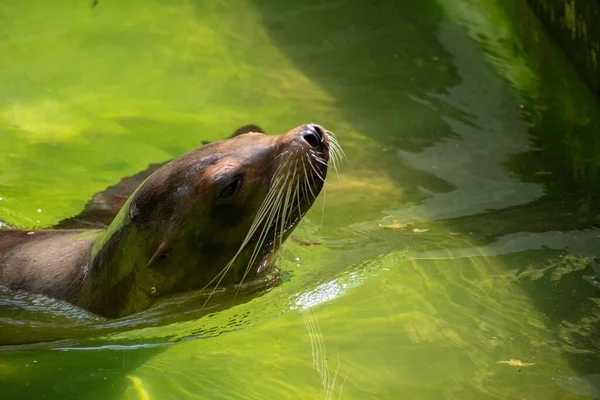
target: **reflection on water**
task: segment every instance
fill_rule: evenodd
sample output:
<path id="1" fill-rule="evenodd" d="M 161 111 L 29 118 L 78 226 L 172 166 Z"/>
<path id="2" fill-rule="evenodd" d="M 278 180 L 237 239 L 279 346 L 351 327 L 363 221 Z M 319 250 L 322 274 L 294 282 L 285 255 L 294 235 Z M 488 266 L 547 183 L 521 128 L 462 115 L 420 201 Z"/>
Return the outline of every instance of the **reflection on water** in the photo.
<path id="1" fill-rule="evenodd" d="M 457 110 L 461 117 L 442 116 L 449 129 L 461 135 L 436 144 L 417 154 L 400 150 L 398 155 L 417 169 L 426 171 L 451 183 L 456 189 L 447 193 L 431 196 L 418 206 L 405 209 L 390 215 L 397 219 L 405 220 L 411 215 L 426 219 L 450 218 L 475 214 L 494 208 L 503 208 L 532 201 L 543 195 L 543 185 L 522 182 L 502 165 L 509 155 L 529 149 L 526 121 L 520 118 L 520 108 L 516 107 L 508 87 L 501 85 L 501 77 L 490 75 L 491 68 L 484 60 L 477 57 L 480 50 L 459 27 L 446 22 L 441 24 L 438 35 L 440 43 L 454 56 L 453 61 L 461 80 L 460 84 L 450 88 L 444 93 L 425 93 L 428 98 L 436 98 Z M 489 86 L 498 88 L 492 91 Z"/>
<path id="2" fill-rule="evenodd" d="M 340 366 L 339 351 L 337 357 L 337 367 L 334 371 L 330 369 L 328 361 L 330 359 L 327 355 L 327 349 L 324 342 L 322 333 L 317 316 L 309 309 L 302 313 L 304 320 L 311 342 L 311 350 L 313 361 L 313 366 L 317 371 L 321 377 L 323 386 L 325 393 L 325 400 L 333 399 L 336 393 L 335 398 L 342 398 L 343 391 L 343 387 L 351 371 L 347 373 L 338 388 L 336 384 L 340 373 Z"/>
<path id="3" fill-rule="evenodd" d="M 221 303 L 207 315 L 197 312 L 202 300 L 178 295 L 143 313 L 116 321 L 102 320 L 66 304 L 32 295 L 0 294 L 0 337 L 5 344 L 30 344 L 2 348 L 0 383 L 7 398 L 47 397 L 128 398 L 291 398 L 560 399 L 599 398 L 600 289 L 598 255 L 598 144 L 594 134 L 600 123 L 600 105 L 521 2 L 485 0 L 407 2 L 310 1 L 295 5 L 268 0 L 236 1 L 221 4 L 182 0 L 166 4 L 138 0 L 124 4 L 100 1 L 96 6 L 33 2 L 0 6 L 1 53 L 0 81 L 10 82 L 0 98 L 0 199 L 0 219 L 23 226 L 46 226 L 80 211 L 92 194 L 150 164 L 176 156 L 206 140 L 214 140 L 247 123 L 257 123 L 273 134 L 310 118 L 335 132 L 349 157 L 339 177 L 330 179 L 324 210 L 318 203 L 295 234 L 325 242 L 314 246 L 287 245 L 279 264 L 286 273 L 282 283 L 257 295 Z M 40 23 L 53 16 L 60 23 Z"/>

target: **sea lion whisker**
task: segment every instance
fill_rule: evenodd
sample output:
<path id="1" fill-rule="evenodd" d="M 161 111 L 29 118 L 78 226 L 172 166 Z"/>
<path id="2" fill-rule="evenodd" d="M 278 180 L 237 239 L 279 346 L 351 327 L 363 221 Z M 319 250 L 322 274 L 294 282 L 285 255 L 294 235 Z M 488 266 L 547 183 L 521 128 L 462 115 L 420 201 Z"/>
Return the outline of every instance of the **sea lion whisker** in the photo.
<path id="1" fill-rule="evenodd" d="M 283 206 L 282 219 L 282 228 L 281 233 L 279 239 L 281 245 L 285 228 L 287 228 L 288 224 L 288 220 L 291 216 L 290 203 L 290 198 L 292 198 L 292 183 L 296 178 L 296 169 L 292 169 L 293 173 L 291 177 L 287 183 L 286 191 L 285 202 Z"/>
<path id="2" fill-rule="evenodd" d="M 204 290 L 218 279 L 217 283 L 202 306 L 203 309 L 217 289 L 221 282 L 239 255 L 243 250 L 254 234 L 259 225 L 261 224 L 263 219 L 270 214 L 270 211 L 277 202 L 275 195 L 277 193 L 276 186 L 280 177 L 276 177 L 275 185 L 272 185 L 256 215 L 240 247 L 236 253 L 226 266 L 206 285 L 200 290 L 200 292 Z"/>
<path id="3" fill-rule="evenodd" d="M 244 281 L 251 269 L 255 262 L 260 250 L 262 248 L 268 229 L 263 228 L 260 235 L 256 245 L 253 251 L 250 259 L 244 271 L 244 273 L 238 285 L 235 295 L 236 298 L 241 288 Z"/>
<path id="4" fill-rule="evenodd" d="M 302 188 L 304 193 L 304 195 L 308 200 L 309 196 L 309 190 L 314 200 L 314 194 L 310 185 L 308 182 L 308 175 L 306 169 L 304 169 L 304 173 L 306 178 L 304 181 L 304 184 Z"/>
<path id="5" fill-rule="evenodd" d="M 284 190 L 288 175 L 287 169 L 286 171 L 285 179 L 282 184 L 282 187 L 278 188 L 277 206 L 273 213 L 273 219 L 274 223 L 273 232 L 273 242 L 276 243 L 279 226 L 279 217 L 282 210 L 282 201 L 285 195 Z"/>
<path id="6" fill-rule="evenodd" d="M 342 156 L 346 156 L 343 150 L 339 144 L 334 138 L 330 138 L 330 153 L 334 156 L 340 157 L 340 161 L 342 157 Z"/>
<path id="7" fill-rule="evenodd" d="M 309 162 L 308 162 L 313 171 L 320 180 L 324 183 L 325 183 L 325 179 L 324 178 L 321 174 L 313 164 L 311 159 L 309 157 Z"/>
<path id="8" fill-rule="evenodd" d="M 300 175 L 299 177 L 300 170 L 297 165 L 301 157 L 297 157 L 298 150 L 289 158 L 294 160 L 294 166 L 287 171 L 292 171 L 291 176 L 288 175 L 288 179 L 286 179 L 286 187 L 281 190 L 285 190 L 285 197 L 282 199 L 283 203 L 280 210 L 281 216 L 281 224 L 278 229 L 275 229 L 274 232 L 279 231 L 279 246 L 282 246 L 282 243 L 286 229 L 293 223 L 293 207 L 294 199 L 298 196 L 298 214 L 297 219 L 301 218 L 303 214 L 301 210 L 300 200 L 299 185 Z M 274 239 L 278 239 L 276 235 Z"/>
<path id="9" fill-rule="evenodd" d="M 303 218 L 304 214 L 301 209 L 300 189 L 300 185 L 297 181 L 294 195 L 295 199 L 298 213 L 298 220 L 300 220 Z M 307 235 L 306 228 L 303 224 L 303 230 L 305 234 L 305 236 Z"/>
<path id="10" fill-rule="evenodd" d="M 275 200 L 276 191 L 270 190 L 263 202 L 253 221 L 249 230 L 248 235 L 252 235 L 257 227 L 262 221 L 265 215 L 269 213 L 272 207 Z"/>
<path id="11" fill-rule="evenodd" d="M 287 204 L 289 196 L 290 191 L 288 186 L 286 186 L 284 192 L 284 196 L 282 197 L 282 201 L 280 209 L 280 213 L 278 214 L 278 218 L 279 228 L 276 233 L 276 238 L 278 242 L 279 247 L 281 247 L 284 233 L 286 227 L 287 215 Z"/>
<path id="12" fill-rule="evenodd" d="M 340 146 L 338 141 L 332 133 L 328 133 L 329 143 L 330 141 L 330 146 L 334 147 L 338 147 L 339 148 Z"/>
<path id="13" fill-rule="evenodd" d="M 296 182 L 295 196 L 297 201 L 298 215 L 299 218 L 302 218 L 301 204 L 300 191 L 300 176 L 299 176 Z M 294 167 L 297 172 L 298 170 L 298 175 L 300 175 L 300 171 L 299 170 L 297 164 L 298 164 L 298 160 L 297 159 Z"/>
<path id="14" fill-rule="evenodd" d="M 335 148 L 339 150 L 344 156 L 345 158 L 345 154 L 337 139 L 334 134 L 330 131 L 326 131 L 327 134 L 330 142 L 330 146 Z"/>
<path id="15" fill-rule="evenodd" d="M 323 162 L 325 162 L 325 159 L 320 156 L 315 152 L 311 150 L 310 150 L 306 157 L 308 159 L 312 162 L 314 160 L 319 160 Z"/>
<path id="16" fill-rule="evenodd" d="M 284 194 L 282 187 L 278 186 L 273 188 L 275 193 L 277 193 L 273 201 L 273 206 L 269 210 L 269 216 L 266 222 L 263 227 L 263 231 L 260 236 L 266 236 L 270 229 L 273 229 L 273 242 L 275 246 L 276 241 L 279 219 L 279 215 L 281 211 L 282 201 Z M 287 172 L 282 178 L 282 186 L 286 184 L 288 176 Z"/>
<path id="17" fill-rule="evenodd" d="M 278 204 L 278 200 L 279 195 L 277 191 L 273 191 L 268 203 L 261 214 L 259 221 L 258 217 L 253 224 L 254 230 L 248 234 L 248 239 L 253 235 L 258 225 L 262 223 L 265 218 L 267 219 L 263 225 L 262 230 L 259 236 L 259 242 L 261 245 L 266 235 L 273 220 L 276 213 L 273 211 Z M 257 246 L 253 253 L 253 261 L 254 255 L 258 250 L 257 249 L 261 246 Z M 277 197 L 275 196 L 276 192 L 278 195 Z"/>
<path id="18" fill-rule="evenodd" d="M 263 221 L 267 217 L 273 214 L 273 210 L 279 202 L 280 193 L 277 189 L 277 186 L 272 186 L 266 199 L 265 199 L 257 216 L 253 222 L 246 238 L 245 244 L 255 232 L 257 228 Z M 269 226 L 272 218 L 269 218 L 267 222 L 263 227 L 263 231 L 265 228 L 265 226 Z M 276 181 L 279 182 L 279 179 Z M 260 218 L 258 217 L 260 214 Z"/>
<path id="19" fill-rule="evenodd" d="M 318 156 L 314 153 L 311 150 L 312 159 L 326 166 L 327 166 L 327 164 L 324 159 Z"/>
<path id="20" fill-rule="evenodd" d="M 329 138 L 330 140 L 329 145 L 330 143 L 330 147 L 335 149 L 341 152 L 343 152 L 343 150 L 341 146 L 337 140 L 334 137 L 330 136 Z"/>
<path id="21" fill-rule="evenodd" d="M 313 191 L 312 186 L 309 182 L 309 178 L 308 169 L 306 169 L 304 159 L 303 160 L 303 164 L 302 164 L 306 178 L 305 183 L 305 187 L 309 190 L 312 197 L 312 199 L 316 199 L 316 196 L 314 192 Z M 307 198 L 308 196 L 308 191 L 307 193 Z"/>
<path id="22" fill-rule="evenodd" d="M 274 160 L 278 160 L 277 159 L 284 156 L 288 154 L 289 152 L 290 151 L 286 150 L 285 151 L 281 153 L 274 157 Z"/>
<path id="23" fill-rule="evenodd" d="M 330 150 L 335 153 L 336 153 L 341 156 L 343 153 L 344 155 L 344 151 L 338 142 L 338 141 L 333 138 L 330 138 L 329 145 Z"/>
<path id="24" fill-rule="evenodd" d="M 335 157 L 332 157 L 331 159 L 333 168 L 339 183 L 339 170 L 337 162 Z"/>
<path id="25" fill-rule="evenodd" d="M 254 263 L 265 240 L 267 236 L 269 229 L 270 221 L 267 221 L 263 227 L 263 229 L 260 234 L 255 247 L 252 253 L 250 260 L 247 265 L 243 276 L 240 282 L 240 286 L 241 285 L 249 272 L 250 269 Z"/>
<path id="26" fill-rule="evenodd" d="M 308 183 L 308 177 L 307 168 L 306 170 L 304 159 L 303 160 L 302 165 L 304 173 L 306 179 L 304 181 L 304 186 L 306 197 L 309 198 L 308 193 L 309 190 L 311 194 L 313 199 L 316 198 L 312 190 L 312 188 Z"/>
<path id="27" fill-rule="evenodd" d="M 347 156 L 345 152 L 341 147 L 339 144 L 332 144 L 330 147 L 331 152 L 335 158 L 336 157 L 341 163 L 344 159 L 347 159 Z"/>
<path id="28" fill-rule="evenodd" d="M 311 159 L 323 165 L 327 166 L 327 163 L 321 158 L 317 156 L 312 156 Z M 320 178 L 322 176 L 317 172 L 317 174 Z M 322 178 L 321 180 L 325 182 L 324 178 L 323 180 Z M 312 165 L 312 162 L 311 163 Z"/>
<path id="29" fill-rule="evenodd" d="M 286 161 L 279 165 L 277 169 L 275 171 L 273 175 L 273 180 L 274 182 L 277 178 L 277 181 L 280 181 L 283 177 L 282 173 L 280 173 L 286 169 L 288 160 L 286 160 Z"/>
<path id="30" fill-rule="evenodd" d="M 302 185 L 301 187 L 302 191 L 302 195 L 305 199 L 309 199 L 310 198 L 308 195 L 308 190 L 306 187 L 306 179 L 308 179 L 308 177 L 306 174 L 306 170 L 304 167 L 304 163 L 302 163 L 302 169 L 304 173 L 304 178 L 306 178 L 302 180 Z"/>
<path id="31" fill-rule="evenodd" d="M 277 220 L 277 216 L 279 212 L 281 205 L 281 201 L 283 193 L 279 186 L 274 186 L 271 188 L 272 192 L 272 198 L 271 203 L 268 208 L 265 208 L 265 212 L 268 216 L 267 220 L 263 226 L 263 229 L 259 237 L 260 238 L 266 235 L 270 228 L 273 222 Z M 285 182 L 284 180 L 287 176 L 288 175 L 281 177 L 279 181 Z"/>
<path id="32" fill-rule="evenodd" d="M 268 227 L 272 222 L 273 217 L 272 216 L 273 214 L 271 210 L 275 206 L 274 202 L 271 207 L 266 211 L 264 215 L 261 219 L 261 224 L 263 219 L 267 218 L 259 235 L 259 238 L 257 242 L 258 243 L 254 250 L 253 251 L 251 259 L 249 263 L 249 265 L 253 263 L 254 261 L 259 248 L 261 247 L 263 242 L 264 242 L 265 232 L 268 231 Z"/>
<path id="33" fill-rule="evenodd" d="M 342 152 L 341 146 L 333 139 L 334 140 L 330 140 L 329 145 L 329 151 L 330 155 L 334 156 L 336 155 L 340 156 Z"/>
<path id="34" fill-rule="evenodd" d="M 337 172 L 338 171 L 340 166 L 343 164 L 343 158 L 338 149 L 332 148 L 331 151 L 331 158 L 335 168 Z"/>
<path id="35" fill-rule="evenodd" d="M 269 192 L 269 196 L 265 199 L 262 206 L 257 214 L 257 216 L 253 222 L 252 227 L 255 228 L 261 222 L 265 215 L 272 211 L 271 210 L 276 201 L 277 191 L 273 190 Z M 262 216 L 259 219 L 258 215 Z"/>
<path id="36" fill-rule="evenodd" d="M 303 180 L 301 177 L 301 172 L 298 167 L 298 163 L 302 161 L 296 160 L 294 168 L 298 173 L 298 179 L 296 179 L 295 195 L 294 196 L 296 199 L 296 204 L 298 212 L 298 219 L 301 219 L 305 213 L 302 210 L 301 203 L 303 198 L 307 199 L 308 197 L 304 186 L 306 183 L 306 173 Z M 299 184 L 302 179 L 303 185 Z"/>
<path id="37" fill-rule="evenodd" d="M 239 255 L 244 249 L 251 238 L 264 217 L 259 221 L 256 217 L 240 247 L 236 253 L 226 266 L 201 290 L 205 289 L 209 286 L 218 278 L 219 278 L 215 285 L 215 286 L 205 301 L 201 309 L 203 309 L 211 298 L 218 288 L 223 279 Z M 241 283 L 236 293 L 236 296 L 242 284 Z M 267 212 L 263 215 L 269 215 Z M 255 247 L 255 251 L 259 247 Z M 265 203 L 263 201 L 263 206 Z"/>
<path id="38" fill-rule="evenodd" d="M 328 132 L 330 140 L 329 154 L 334 171 L 339 182 L 339 170 L 344 158 L 346 157 L 341 147 L 331 132 Z"/>
<path id="39" fill-rule="evenodd" d="M 297 209 L 299 218 L 302 218 L 303 214 L 301 207 L 301 203 L 300 182 L 300 178 L 301 180 L 300 173 L 300 172 L 297 168 L 298 174 L 298 178 L 295 183 L 295 188 L 294 192 L 295 196 Z"/>
<path id="40" fill-rule="evenodd" d="M 333 142 L 338 143 L 338 141 L 334 133 L 333 132 L 329 130 L 325 130 L 326 133 L 330 142 Z"/>
<path id="41" fill-rule="evenodd" d="M 298 190 L 299 171 L 295 167 L 294 172 L 294 180 L 290 184 L 290 189 L 291 193 L 289 205 L 289 222 L 287 222 L 288 226 L 294 222 L 294 207 L 295 200 L 298 196 L 297 192 Z M 299 208 L 298 210 L 298 214 L 295 219 L 302 218 L 303 214 Z"/>
<path id="42" fill-rule="evenodd" d="M 327 185 L 323 185 L 323 197 L 321 213 L 321 222 L 320 226 L 322 227 L 323 226 L 325 210 L 326 198 Z"/>
<path id="43" fill-rule="evenodd" d="M 287 227 L 287 221 L 289 214 L 289 200 L 291 192 L 291 186 L 289 183 L 291 179 L 287 179 L 286 186 L 282 193 L 285 193 L 282 199 L 279 216 L 280 217 L 279 222 L 279 233 L 277 237 L 279 247 L 283 246 L 283 239 L 285 230 Z"/>
<path id="44" fill-rule="evenodd" d="M 325 159 L 321 156 L 315 151 L 311 149 L 309 152 L 312 158 L 318 159 L 324 162 L 325 162 Z"/>
<path id="45" fill-rule="evenodd" d="M 260 207 L 251 225 L 243 243 L 245 244 L 255 232 L 257 228 L 264 218 L 270 211 L 273 206 L 273 203 L 276 201 L 275 198 L 277 191 L 271 188 L 268 193 Z"/>
<path id="46" fill-rule="evenodd" d="M 289 160 L 286 160 L 286 161 L 280 164 L 273 174 L 269 190 L 269 193 L 273 192 L 271 191 L 276 191 L 280 186 L 280 181 L 281 183 L 284 179 L 285 181 L 285 175 L 281 172 L 286 171 L 287 167 L 287 164 Z"/>
<path id="47" fill-rule="evenodd" d="M 200 309 L 202 312 L 216 291 L 219 285 L 222 281 L 232 264 L 233 263 L 229 263 L 226 267 L 222 269 L 220 273 L 215 276 L 204 288 L 199 291 L 200 292 L 209 287 L 216 278 L 220 277 L 212 291 L 211 291 Z"/>

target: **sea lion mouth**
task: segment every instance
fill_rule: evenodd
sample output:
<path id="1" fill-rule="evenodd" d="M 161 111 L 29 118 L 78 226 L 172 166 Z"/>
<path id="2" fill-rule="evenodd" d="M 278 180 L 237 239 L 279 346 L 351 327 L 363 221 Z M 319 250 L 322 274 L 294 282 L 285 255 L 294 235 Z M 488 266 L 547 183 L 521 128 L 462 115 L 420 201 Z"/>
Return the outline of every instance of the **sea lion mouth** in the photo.
<path id="1" fill-rule="evenodd" d="M 248 276 L 266 270 L 274 264 L 278 250 L 311 207 L 325 185 L 330 160 L 336 173 L 344 152 L 332 133 L 319 125 L 311 123 L 299 126 L 279 138 L 277 145 L 279 154 L 275 156 L 278 165 L 271 178 L 268 191 L 253 220 L 247 233 L 238 250 L 230 261 L 207 286 L 215 284 L 213 291 L 218 287 L 243 252 L 245 257 L 247 252 L 251 252 L 239 285 L 240 287 Z"/>

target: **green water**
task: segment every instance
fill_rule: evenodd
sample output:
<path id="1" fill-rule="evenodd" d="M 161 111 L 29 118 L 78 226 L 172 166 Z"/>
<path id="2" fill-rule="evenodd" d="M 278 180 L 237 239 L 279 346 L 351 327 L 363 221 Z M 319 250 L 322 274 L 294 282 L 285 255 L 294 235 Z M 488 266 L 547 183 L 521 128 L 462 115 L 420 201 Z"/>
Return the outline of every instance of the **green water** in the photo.
<path id="1" fill-rule="evenodd" d="M 167 305 L 168 317 L 154 310 L 117 321 L 104 321 L 57 302 L 37 297 L 0 295 L 0 380 L 0 398 L 93 399 L 600 399 L 600 337 L 599 228 L 600 105 L 521 1 L 480 0 L 396 1 L 307 1 L 292 3 L 272 0 L 194 1 L 97 1 L 10 1 L 0 3 L 0 219 L 22 227 L 45 227 L 78 213 L 93 194 L 152 163 L 171 159 L 209 140 L 224 138 L 241 125 L 256 123 L 271 133 L 281 133 L 302 122 L 315 121 L 335 132 L 348 157 L 338 177 L 331 173 L 327 191 L 295 233 L 302 238 L 323 240 L 324 245 L 305 247 L 291 242 L 283 251 L 278 265 L 288 273 L 284 282 L 267 293 L 200 318 L 191 306 Z"/>

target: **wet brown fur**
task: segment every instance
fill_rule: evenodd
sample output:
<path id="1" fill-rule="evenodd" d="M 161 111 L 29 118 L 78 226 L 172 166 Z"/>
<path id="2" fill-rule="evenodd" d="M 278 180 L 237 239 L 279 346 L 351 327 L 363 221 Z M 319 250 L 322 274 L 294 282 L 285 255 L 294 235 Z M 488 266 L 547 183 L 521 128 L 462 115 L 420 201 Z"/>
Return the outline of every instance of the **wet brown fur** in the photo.
<path id="1" fill-rule="evenodd" d="M 43 293 L 49 296 L 63 299 L 69 301 L 73 301 L 83 282 L 86 269 L 89 264 L 93 237 L 85 236 L 83 231 L 0 231 L 0 283 L 14 290 L 21 290 L 34 293 Z"/>

